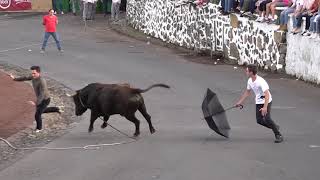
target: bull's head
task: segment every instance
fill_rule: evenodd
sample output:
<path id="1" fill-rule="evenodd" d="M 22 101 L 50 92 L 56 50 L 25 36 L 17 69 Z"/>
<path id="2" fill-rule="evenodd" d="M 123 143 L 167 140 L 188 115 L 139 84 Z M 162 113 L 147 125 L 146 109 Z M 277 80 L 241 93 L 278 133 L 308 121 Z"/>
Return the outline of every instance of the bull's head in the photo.
<path id="1" fill-rule="evenodd" d="M 85 113 L 87 109 L 88 109 L 84 103 L 85 97 L 82 97 L 80 91 L 76 91 L 76 92 L 77 93 L 72 96 L 75 104 L 75 114 L 76 116 L 80 116 L 84 113 Z"/>

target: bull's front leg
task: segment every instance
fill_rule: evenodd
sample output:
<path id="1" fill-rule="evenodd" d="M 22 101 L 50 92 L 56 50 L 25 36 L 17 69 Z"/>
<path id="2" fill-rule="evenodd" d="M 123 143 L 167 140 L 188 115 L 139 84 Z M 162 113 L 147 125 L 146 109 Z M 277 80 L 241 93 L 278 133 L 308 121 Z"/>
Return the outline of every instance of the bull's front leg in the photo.
<path id="1" fill-rule="evenodd" d="M 110 116 L 104 116 L 104 121 L 102 125 L 101 126 L 102 129 L 106 128 L 108 124 L 107 121 L 108 121 Z"/>
<path id="2" fill-rule="evenodd" d="M 98 117 L 97 113 L 96 113 L 92 111 L 91 114 L 90 123 L 88 131 L 89 133 L 93 131 L 94 127 L 94 123 L 95 121 Z"/>

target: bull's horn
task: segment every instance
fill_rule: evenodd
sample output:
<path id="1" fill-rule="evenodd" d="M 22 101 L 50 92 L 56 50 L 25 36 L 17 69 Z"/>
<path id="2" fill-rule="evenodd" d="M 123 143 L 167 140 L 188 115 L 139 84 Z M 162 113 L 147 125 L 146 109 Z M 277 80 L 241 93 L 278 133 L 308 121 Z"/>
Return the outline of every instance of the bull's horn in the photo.
<path id="1" fill-rule="evenodd" d="M 68 97 L 71 97 L 75 95 L 75 93 L 71 95 L 72 94 L 66 93 L 67 98 Z"/>

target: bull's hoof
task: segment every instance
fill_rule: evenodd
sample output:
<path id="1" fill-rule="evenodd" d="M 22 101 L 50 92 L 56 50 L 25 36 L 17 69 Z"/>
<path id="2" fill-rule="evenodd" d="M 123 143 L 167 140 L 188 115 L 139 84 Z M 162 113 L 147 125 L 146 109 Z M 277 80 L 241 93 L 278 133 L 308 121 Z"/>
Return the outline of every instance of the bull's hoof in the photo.
<path id="1" fill-rule="evenodd" d="M 151 134 L 153 134 L 157 131 L 153 128 L 151 128 L 150 131 Z"/>
<path id="2" fill-rule="evenodd" d="M 135 132 L 134 135 L 134 137 L 138 137 L 140 134 L 140 132 Z"/>
<path id="3" fill-rule="evenodd" d="M 102 130 L 103 129 L 107 127 L 107 123 L 104 122 L 101 126 Z"/>
<path id="4" fill-rule="evenodd" d="M 93 127 L 89 127 L 88 132 L 89 133 L 91 133 L 92 132 L 94 128 Z"/>

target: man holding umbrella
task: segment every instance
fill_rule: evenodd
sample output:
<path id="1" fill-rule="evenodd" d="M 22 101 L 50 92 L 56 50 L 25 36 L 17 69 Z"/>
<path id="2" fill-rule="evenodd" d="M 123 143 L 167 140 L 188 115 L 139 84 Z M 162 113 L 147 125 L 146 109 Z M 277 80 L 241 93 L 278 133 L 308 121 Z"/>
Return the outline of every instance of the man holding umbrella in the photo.
<path id="1" fill-rule="evenodd" d="M 257 123 L 272 130 L 275 135 L 275 143 L 280 143 L 283 141 L 283 137 L 279 131 L 279 126 L 275 124 L 275 123 L 271 118 L 271 114 L 272 96 L 269 90 L 269 86 L 267 82 L 261 77 L 257 75 L 257 66 L 252 64 L 251 64 L 247 66 L 246 71 L 247 76 L 249 77 L 246 90 L 243 94 L 240 99 L 236 104 L 237 107 L 241 107 L 244 100 L 250 95 L 251 91 L 251 90 L 255 93 L 256 111 L 256 115 Z"/>

